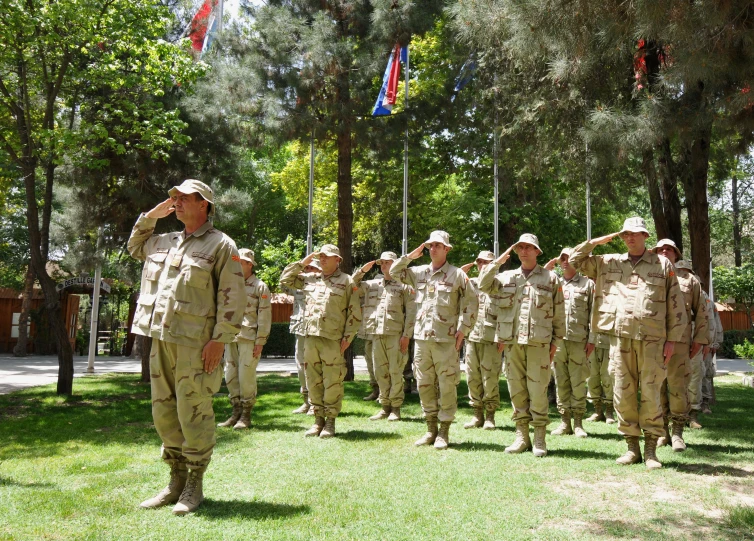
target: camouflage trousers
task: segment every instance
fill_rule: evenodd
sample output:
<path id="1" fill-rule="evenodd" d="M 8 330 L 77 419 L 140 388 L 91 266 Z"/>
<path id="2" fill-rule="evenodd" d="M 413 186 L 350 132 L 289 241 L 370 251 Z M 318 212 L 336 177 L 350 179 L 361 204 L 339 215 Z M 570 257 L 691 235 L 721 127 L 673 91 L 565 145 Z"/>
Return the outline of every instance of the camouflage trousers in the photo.
<path id="1" fill-rule="evenodd" d="M 476 342 L 466 341 L 465 363 L 470 403 L 471 407 L 476 409 L 482 408 L 486 411 L 496 411 L 500 404 L 499 381 L 502 368 L 502 355 L 497 350 L 497 344 L 489 342 Z"/>
<path id="2" fill-rule="evenodd" d="M 605 403 L 612 404 L 613 400 L 613 382 L 612 378 L 608 372 L 609 360 L 609 348 L 595 347 L 594 351 L 589 359 L 590 363 L 590 371 L 588 381 L 588 396 L 591 401 L 601 400 Z"/>
<path id="3" fill-rule="evenodd" d="M 408 383 L 414 376 L 413 361 L 414 353 L 414 349 L 413 340 L 409 342 L 408 354 L 406 358 L 406 363 L 403 372 L 403 376 L 404 382 Z"/>
<path id="4" fill-rule="evenodd" d="M 340 340 L 334 340 L 316 336 L 306 336 L 305 341 L 305 368 L 310 402 L 317 417 L 336 418 L 341 411 L 344 392 L 344 380 L 346 373 L 346 362 L 340 351 Z"/>
<path id="5" fill-rule="evenodd" d="M 709 401 L 713 399 L 713 379 L 716 374 L 715 357 L 713 353 L 709 353 L 703 357 L 702 374 L 703 372 L 702 387 L 702 399 Z"/>
<path id="6" fill-rule="evenodd" d="M 213 395 L 219 391 L 222 379 L 222 371 L 219 366 L 210 374 L 205 372 L 201 348 L 193 348 L 153 338 L 150 356 L 152 411 L 155 428 L 162 441 L 162 459 L 169 463 L 184 462 L 191 468 L 203 468 L 209 464 L 215 444 L 215 418 L 213 408 Z"/>
<path id="7" fill-rule="evenodd" d="M 689 410 L 701 411 L 702 393 L 703 367 L 703 348 L 689 361 L 690 367 L 690 374 L 688 391 L 689 403 Z"/>
<path id="8" fill-rule="evenodd" d="M 422 409 L 425 417 L 437 417 L 440 422 L 450 422 L 454 420 L 457 409 L 457 386 L 460 382 L 460 364 L 459 355 L 455 348 L 455 342 L 438 342 L 430 340 L 415 340 L 414 368 Z"/>
<path id="9" fill-rule="evenodd" d="M 614 382 L 614 405 L 619 422 L 618 431 L 622 436 L 640 437 L 642 432 L 659 437 L 664 435 L 661 395 L 662 385 L 666 375 L 663 356 L 664 339 L 638 340 L 611 335 L 610 359 L 609 372 Z M 641 401 L 639 404 L 639 389 L 641 393 Z"/>
<path id="10" fill-rule="evenodd" d="M 688 390 L 690 378 L 689 343 L 677 342 L 672 356 L 666 367 L 666 379 L 662 382 L 661 395 L 661 401 L 664 418 L 670 421 L 685 424 L 688 419 L 689 405 Z"/>
<path id="11" fill-rule="evenodd" d="M 373 335 L 371 340 L 372 348 L 372 357 L 374 365 L 374 373 L 379 389 L 379 401 L 381 405 L 400 408 L 404 400 L 403 379 L 403 373 L 408 357 L 408 351 L 404 354 L 400 350 L 400 343 L 401 335 Z"/>
<path id="12" fill-rule="evenodd" d="M 300 386 L 300 392 L 305 402 L 308 400 L 308 390 L 306 380 L 304 349 L 305 340 L 304 336 L 295 335 L 295 358 Z"/>
<path id="13" fill-rule="evenodd" d="M 257 398 L 257 368 L 260 358 L 253 357 L 254 341 L 243 341 L 226 344 L 224 361 L 225 379 L 231 403 L 236 399 L 240 399 L 241 403 L 248 406 L 254 406 Z"/>
<path id="14" fill-rule="evenodd" d="M 371 387 L 378 387 L 378 383 L 375 370 L 375 366 L 373 354 L 373 340 L 370 338 L 364 338 L 364 350 L 365 364 L 366 364 L 369 376 L 369 383 Z"/>
<path id="15" fill-rule="evenodd" d="M 549 406 L 547 391 L 551 375 L 550 367 L 549 344 L 507 344 L 505 348 L 506 366 L 506 376 L 513 409 L 512 420 L 516 423 L 528 423 L 535 427 L 547 426 L 549 422 L 548 414 Z"/>
<path id="16" fill-rule="evenodd" d="M 586 399 L 587 391 L 586 384 L 589 371 L 589 363 L 587 359 L 585 349 L 586 343 L 567 340 L 562 340 L 558 345 L 554 358 L 554 364 L 553 369 L 556 381 L 557 403 L 558 411 L 562 414 L 569 411 L 575 414 L 584 414 L 586 410 Z"/>

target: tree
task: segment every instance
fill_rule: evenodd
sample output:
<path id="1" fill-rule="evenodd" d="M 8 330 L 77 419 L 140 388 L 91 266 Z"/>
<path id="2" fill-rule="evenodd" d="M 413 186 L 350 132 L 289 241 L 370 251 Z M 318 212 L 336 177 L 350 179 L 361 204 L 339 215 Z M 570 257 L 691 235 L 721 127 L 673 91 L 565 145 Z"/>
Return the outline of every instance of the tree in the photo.
<path id="1" fill-rule="evenodd" d="M 176 110 L 167 110 L 153 97 L 163 95 L 177 85 L 188 86 L 203 72 L 182 47 L 160 40 L 168 25 L 168 11 L 156 0 L 8 0 L 0 16 L 0 132 L 0 143 L 19 177 L 24 180 L 31 265 L 43 291 L 51 331 L 57 344 L 59 361 L 58 394 L 71 394 L 73 373 L 72 352 L 65 329 L 55 284 L 46 269 L 50 245 L 50 223 L 53 207 L 53 189 L 59 165 L 66 162 L 96 169 L 107 166 L 107 154 L 121 155 L 132 151 L 154 157 L 166 156 L 172 145 L 187 141 L 181 132 L 185 127 Z"/>
<path id="2" fill-rule="evenodd" d="M 714 287 L 718 298 L 723 298 L 732 297 L 739 303 L 744 305 L 749 315 L 750 321 L 750 325 L 754 328 L 754 264 L 746 264 L 739 267 L 716 267 L 714 270 Z"/>

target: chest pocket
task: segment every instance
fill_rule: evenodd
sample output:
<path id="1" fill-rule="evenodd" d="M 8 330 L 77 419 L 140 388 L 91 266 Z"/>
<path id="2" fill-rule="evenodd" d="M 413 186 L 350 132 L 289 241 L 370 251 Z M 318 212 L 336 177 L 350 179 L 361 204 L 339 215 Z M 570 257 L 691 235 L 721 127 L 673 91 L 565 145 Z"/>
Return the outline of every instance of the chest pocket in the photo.
<path id="1" fill-rule="evenodd" d="M 418 305 L 422 304 L 426 296 L 427 281 L 418 282 L 416 288 L 416 294 L 415 301 Z"/>
<path id="2" fill-rule="evenodd" d="M 450 307 L 452 303 L 453 288 L 451 284 L 441 282 L 437 284 L 437 302 L 438 306 L 446 307 Z"/>
<path id="3" fill-rule="evenodd" d="M 144 280 L 158 280 L 163 268 L 167 256 L 167 252 L 163 252 L 159 253 L 154 253 L 147 257 L 145 267 Z"/>
<path id="4" fill-rule="evenodd" d="M 497 304 L 499 308 L 504 309 L 509 308 L 513 306 L 516 294 L 517 289 L 517 285 L 514 283 L 504 283 L 501 287 L 499 296 L 497 300 Z"/>
<path id="5" fill-rule="evenodd" d="M 196 288 L 206 289 L 210 280 L 211 272 L 213 264 L 207 261 L 200 259 L 189 259 L 187 268 L 185 272 L 185 282 L 188 286 Z"/>
<path id="6" fill-rule="evenodd" d="M 647 276 L 645 284 L 645 291 L 644 308 L 645 306 L 644 316 L 651 319 L 664 319 L 666 314 L 666 293 L 665 278 L 657 276 Z"/>

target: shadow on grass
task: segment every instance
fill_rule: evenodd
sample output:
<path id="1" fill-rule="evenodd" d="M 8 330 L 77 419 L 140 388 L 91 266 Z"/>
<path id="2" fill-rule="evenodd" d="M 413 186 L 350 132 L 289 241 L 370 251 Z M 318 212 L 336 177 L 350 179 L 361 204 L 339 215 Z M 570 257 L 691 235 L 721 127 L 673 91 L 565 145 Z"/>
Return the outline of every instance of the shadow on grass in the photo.
<path id="1" fill-rule="evenodd" d="M 225 519 L 237 517 L 251 520 L 272 519 L 282 519 L 289 518 L 299 515 L 311 513 L 311 508 L 307 505 L 296 505 L 282 504 L 258 501 L 222 500 L 206 499 L 194 515 L 215 519 Z"/>
<path id="2" fill-rule="evenodd" d="M 610 440 L 615 441 L 624 441 L 625 437 L 617 433 L 610 433 L 606 434 L 602 433 L 597 433 L 589 431 L 589 426 L 584 427 L 586 428 L 588 435 L 588 439 Z"/>
<path id="3" fill-rule="evenodd" d="M 503 444 L 499 444 L 483 442 L 463 442 L 455 443 L 451 440 L 449 447 L 451 449 L 461 451 L 490 451 L 503 453 L 506 446 Z"/>
<path id="4" fill-rule="evenodd" d="M 548 448 L 548 456 L 561 457 L 571 459 L 581 459 L 579 460 L 588 459 L 613 460 L 620 456 L 619 452 L 614 454 L 584 449 L 574 449 L 560 448 L 556 449 Z"/>
<path id="5" fill-rule="evenodd" d="M 611 538 L 641 540 L 652 540 L 663 539 L 668 531 L 681 535 L 673 538 L 690 539 L 712 538 L 722 540 L 739 541 L 743 539 L 753 539 L 752 533 L 746 521 L 739 522 L 729 519 L 723 524 L 718 520 L 698 514 L 685 513 L 681 515 L 665 515 L 650 519 L 637 517 L 637 522 L 632 522 L 628 520 L 615 519 L 598 520 L 591 523 L 593 530 L 604 538 Z"/>
<path id="6" fill-rule="evenodd" d="M 50 488 L 55 486 L 49 483 L 26 482 L 20 482 L 0 476 L 0 487 L 6 486 L 10 487 L 27 488 Z"/>
<path id="7" fill-rule="evenodd" d="M 349 430 L 345 432 L 336 432 L 336 438 L 346 441 L 356 441 L 379 440 L 390 440 L 401 439 L 402 436 L 398 434 L 386 432 L 373 432 L 361 430 Z"/>
<path id="8" fill-rule="evenodd" d="M 730 466 L 696 463 L 689 464 L 687 463 L 675 465 L 677 471 L 699 475 L 720 476 L 728 476 L 741 478 L 754 477 L 754 472 Z"/>

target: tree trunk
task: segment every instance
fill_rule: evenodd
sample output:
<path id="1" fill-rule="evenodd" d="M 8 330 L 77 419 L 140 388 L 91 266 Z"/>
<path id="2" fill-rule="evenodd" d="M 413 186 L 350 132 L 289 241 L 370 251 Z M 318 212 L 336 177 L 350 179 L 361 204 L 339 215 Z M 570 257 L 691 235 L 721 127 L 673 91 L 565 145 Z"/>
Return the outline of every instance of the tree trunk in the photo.
<path id="1" fill-rule="evenodd" d="M 673 239 L 682 253 L 683 251 L 683 232 L 681 216 L 681 205 L 678 192 L 678 176 L 676 172 L 676 168 L 673 161 L 670 140 L 666 137 L 659 146 L 659 155 L 658 159 L 660 176 L 662 185 L 662 192 L 663 206 L 667 229 L 667 238 Z M 662 238 L 658 232 L 658 240 Z"/>
<path id="2" fill-rule="evenodd" d="M 664 211 L 664 207 L 661 193 L 659 188 L 654 160 L 654 154 L 651 148 L 647 148 L 643 153 L 642 163 L 641 168 L 645 178 L 648 190 L 651 210 L 656 232 L 658 239 L 666 238 L 670 235 Z"/>
<path id="3" fill-rule="evenodd" d="M 25 277 L 22 305 L 21 312 L 19 317 L 18 332 L 19 332 L 18 339 L 13 351 L 14 356 L 19 357 L 23 357 L 27 355 L 28 343 L 29 317 L 33 295 L 34 273 L 30 262 L 29 263 Z"/>
<path id="4" fill-rule="evenodd" d="M 150 355 L 152 342 L 152 338 L 139 335 L 137 335 L 135 339 L 134 348 L 134 355 L 139 357 L 141 361 L 141 375 L 140 382 L 147 383 L 151 382 L 150 369 Z"/>
<path id="5" fill-rule="evenodd" d="M 732 175 L 732 203 L 733 235 L 734 260 L 736 267 L 741 267 L 742 263 L 741 247 L 742 241 L 741 235 L 740 208 L 737 172 Z"/>

